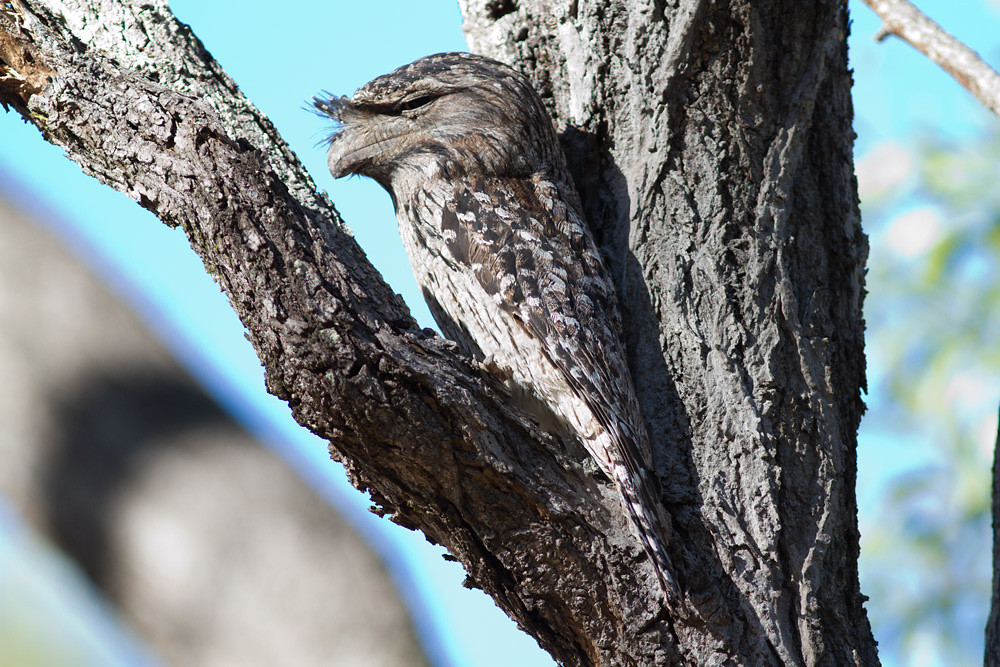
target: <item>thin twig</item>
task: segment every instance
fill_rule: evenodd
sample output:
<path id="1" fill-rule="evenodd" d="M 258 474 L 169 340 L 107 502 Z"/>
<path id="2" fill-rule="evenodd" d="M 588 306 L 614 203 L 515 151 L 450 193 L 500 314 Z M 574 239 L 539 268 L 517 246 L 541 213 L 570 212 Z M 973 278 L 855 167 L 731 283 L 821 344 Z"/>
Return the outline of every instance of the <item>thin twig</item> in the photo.
<path id="1" fill-rule="evenodd" d="M 974 51 L 948 33 L 907 0 L 863 0 L 883 21 L 883 25 L 875 37 L 880 41 L 893 33 L 930 58 L 948 72 L 963 86 L 994 113 L 1000 116 L 1000 75 L 992 68 Z"/>

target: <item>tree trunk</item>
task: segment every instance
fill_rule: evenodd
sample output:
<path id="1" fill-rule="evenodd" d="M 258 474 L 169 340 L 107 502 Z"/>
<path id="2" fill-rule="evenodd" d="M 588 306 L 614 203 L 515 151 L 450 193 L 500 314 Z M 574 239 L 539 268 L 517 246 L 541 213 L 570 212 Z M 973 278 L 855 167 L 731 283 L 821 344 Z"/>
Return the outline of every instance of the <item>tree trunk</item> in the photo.
<path id="1" fill-rule="evenodd" d="M 994 462 L 992 472 L 992 484 L 991 505 L 993 536 L 993 551 L 992 555 L 993 571 L 991 603 L 985 631 L 984 667 L 997 667 L 1000 663 L 1000 578 L 998 574 L 1000 570 L 1000 460 L 997 455 L 1000 451 L 1000 425 L 998 429 L 994 450 Z"/>
<path id="2" fill-rule="evenodd" d="M 683 0 L 671 11 L 658 2 L 568 3 L 534 0 L 506 3 L 465 0 L 466 31 L 472 50 L 522 64 L 545 98 L 557 123 L 590 219 L 598 231 L 621 292 L 636 381 L 675 518 L 675 540 L 685 543 L 681 572 L 700 609 L 716 609 L 728 617 L 728 628 L 697 639 L 706 647 L 691 655 L 702 663 L 715 650 L 756 664 L 877 661 L 857 581 L 858 538 L 854 489 L 856 433 L 863 407 L 858 391 L 864 382 L 862 303 L 866 240 L 860 229 L 853 172 L 850 85 L 846 59 L 847 15 L 842 3 L 738 2 Z"/>
<path id="3" fill-rule="evenodd" d="M 853 176 L 850 83 L 846 62 L 847 12 L 839 1 L 815 3 L 683 0 L 674 8 L 632 0 L 609 3 L 473 0 L 462 2 L 471 49 L 511 62 L 532 77 L 553 114 L 584 202 L 622 294 L 632 363 L 673 522 L 671 551 L 686 602 L 666 610 L 614 492 L 585 473 L 575 443 L 555 440 L 514 407 L 499 381 L 431 332 L 418 329 L 402 303 L 383 283 L 273 129 L 162 4 L 144 3 L 101 12 L 99 0 L 72 0 L 60 10 L 89 20 L 66 22 L 34 1 L 0 5 L 0 99 L 14 106 L 90 173 L 135 198 L 169 225 L 181 225 L 239 313 L 266 368 L 269 391 L 288 401 L 298 421 L 326 439 L 357 487 L 368 492 L 392 519 L 447 547 L 481 588 L 558 660 L 571 664 L 877 664 L 857 576 L 855 448 L 864 372 L 861 308 L 866 241 L 860 229 Z"/>

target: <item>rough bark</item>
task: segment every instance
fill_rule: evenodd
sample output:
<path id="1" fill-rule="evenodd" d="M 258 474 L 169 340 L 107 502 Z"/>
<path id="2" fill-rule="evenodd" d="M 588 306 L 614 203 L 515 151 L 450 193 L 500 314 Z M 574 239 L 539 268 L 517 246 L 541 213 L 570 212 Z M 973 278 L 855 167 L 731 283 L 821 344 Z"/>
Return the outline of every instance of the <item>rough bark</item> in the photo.
<path id="1" fill-rule="evenodd" d="M 1000 578 L 998 574 L 1000 570 L 1000 462 L 997 458 L 1000 447 L 1000 425 L 998 429 L 994 452 L 994 462 L 992 472 L 992 500 L 991 504 L 993 536 L 993 574 L 991 604 L 985 631 L 985 645 L 984 666 L 989 667 L 995 667 L 1000 664 Z"/>
<path id="2" fill-rule="evenodd" d="M 699 643 L 696 662 L 710 663 L 735 653 L 751 664 L 875 663 L 876 657 L 856 575 L 858 544 L 854 490 L 856 430 L 863 408 L 859 392 L 864 380 L 861 308 L 866 240 L 860 228 L 853 178 L 850 82 L 846 61 L 847 12 L 841 3 L 728 2 L 682 0 L 671 8 L 660 2 L 570 3 L 534 0 L 511 3 L 465 0 L 466 32 L 472 49 L 524 65 L 551 106 L 592 224 L 600 230 L 624 300 L 637 383 L 658 452 L 658 467 L 672 499 L 681 575 L 700 607 L 728 620 L 696 640 L 681 629 L 682 643 Z"/>
<path id="3" fill-rule="evenodd" d="M 686 607 L 662 610 L 652 573 L 611 491 L 586 474 L 578 446 L 543 435 L 511 402 L 493 378 L 431 333 L 417 329 L 400 300 L 383 284 L 279 140 L 162 4 L 60 3 L 72 21 L 64 21 L 35 2 L 15 3 L 0 21 L 0 93 L 87 171 L 132 196 L 170 225 L 180 225 L 229 296 L 266 368 L 269 390 L 288 401 L 299 422 L 331 441 L 331 451 L 392 519 L 446 546 L 481 588 L 558 660 L 573 664 L 875 664 L 877 659 L 856 576 L 855 440 L 864 378 L 861 309 L 865 240 L 860 230 L 853 177 L 845 8 L 838 2 L 813 3 L 684 0 L 671 8 L 660 2 L 566 3 L 469 0 L 463 3 L 471 49 L 505 59 L 532 76 L 553 112 L 592 223 L 601 237 L 625 304 L 633 365 L 674 521 L 673 555 L 687 599 Z"/>

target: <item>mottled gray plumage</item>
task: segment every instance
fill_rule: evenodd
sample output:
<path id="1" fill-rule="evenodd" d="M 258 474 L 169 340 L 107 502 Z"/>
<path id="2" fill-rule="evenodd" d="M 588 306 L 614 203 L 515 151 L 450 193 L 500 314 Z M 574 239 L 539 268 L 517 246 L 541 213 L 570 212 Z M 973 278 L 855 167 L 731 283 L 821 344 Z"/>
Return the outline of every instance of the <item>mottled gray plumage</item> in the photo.
<path id="1" fill-rule="evenodd" d="M 442 331 L 470 354 L 510 369 L 512 383 L 541 401 L 563 423 L 569 426 L 619 490 L 632 524 L 651 559 L 665 593 L 676 593 L 669 561 L 654 526 L 669 526 L 647 471 L 650 458 L 648 440 L 626 364 L 614 289 L 586 224 L 549 116 L 528 80 L 504 64 L 473 54 L 453 53 L 426 57 L 367 83 L 352 96 L 314 100 L 316 109 L 341 124 L 330 140 L 328 165 L 335 178 L 355 173 L 372 177 L 393 196 L 400 231 L 418 282 Z"/>

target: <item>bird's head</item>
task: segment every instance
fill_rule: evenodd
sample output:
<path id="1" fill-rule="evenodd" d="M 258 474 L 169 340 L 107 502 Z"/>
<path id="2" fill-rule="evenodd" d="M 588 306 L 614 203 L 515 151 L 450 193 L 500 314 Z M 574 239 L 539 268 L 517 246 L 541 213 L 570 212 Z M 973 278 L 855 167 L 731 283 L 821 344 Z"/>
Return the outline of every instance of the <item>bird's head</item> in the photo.
<path id="1" fill-rule="evenodd" d="M 369 82 L 349 98 L 328 96 L 314 99 L 313 106 L 322 115 L 333 119 L 340 126 L 329 137 L 328 166 L 335 179 L 352 173 L 372 177 L 395 197 L 404 189 L 417 187 L 429 178 L 522 177 L 545 172 L 558 179 L 566 170 L 551 121 L 540 99 L 526 78 L 506 65 L 484 57 L 467 53 L 446 53 L 425 57 Z"/>

